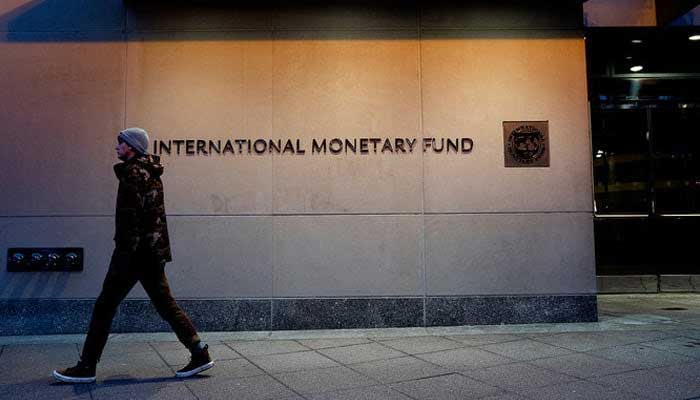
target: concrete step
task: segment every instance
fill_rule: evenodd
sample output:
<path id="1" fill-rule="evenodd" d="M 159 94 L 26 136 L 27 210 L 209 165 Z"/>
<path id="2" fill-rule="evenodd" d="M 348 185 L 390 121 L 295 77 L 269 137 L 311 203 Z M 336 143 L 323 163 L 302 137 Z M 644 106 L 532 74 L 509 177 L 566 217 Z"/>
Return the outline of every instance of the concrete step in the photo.
<path id="1" fill-rule="evenodd" d="M 669 293 L 700 293 L 700 275 L 691 274 L 693 275 L 611 275 L 597 276 L 598 293 L 606 294 L 621 293 L 656 293 L 660 292 Z"/>

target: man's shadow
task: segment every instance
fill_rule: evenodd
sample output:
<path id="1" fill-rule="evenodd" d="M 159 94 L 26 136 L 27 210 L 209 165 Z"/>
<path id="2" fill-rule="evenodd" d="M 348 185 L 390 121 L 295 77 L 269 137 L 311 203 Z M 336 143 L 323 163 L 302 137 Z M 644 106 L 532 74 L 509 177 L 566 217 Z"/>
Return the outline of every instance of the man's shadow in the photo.
<path id="1" fill-rule="evenodd" d="M 211 377 L 210 375 L 202 374 L 197 374 L 197 375 L 183 379 L 175 376 L 148 378 L 144 379 L 121 375 L 114 376 L 103 380 L 99 380 L 94 386 L 121 386 L 142 384 L 149 383 L 185 382 L 189 380 L 194 380 L 207 379 Z"/>
<path id="2" fill-rule="evenodd" d="M 142 396 L 148 397 L 161 389 L 159 385 L 151 386 L 147 384 L 172 383 L 208 379 L 212 376 L 204 374 L 199 374 L 194 376 L 184 379 L 173 376 L 149 378 L 138 378 L 127 375 L 118 375 L 99 380 L 91 384 L 79 384 L 60 382 L 53 382 L 49 386 L 73 386 L 73 391 L 76 396 L 87 394 L 91 392 L 99 392 L 100 390 L 114 387 L 143 386 Z M 149 389 L 154 393 L 147 393 Z"/>

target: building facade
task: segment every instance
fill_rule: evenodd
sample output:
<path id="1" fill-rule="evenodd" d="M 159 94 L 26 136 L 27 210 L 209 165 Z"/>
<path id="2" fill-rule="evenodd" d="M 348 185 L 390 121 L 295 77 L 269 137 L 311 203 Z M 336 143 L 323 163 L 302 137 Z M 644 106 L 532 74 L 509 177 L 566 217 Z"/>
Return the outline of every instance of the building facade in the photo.
<path id="1" fill-rule="evenodd" d="M 4 139 L 0 151 L 0 248 L 8 264 L 0 272 L 0 334 L 84 332 L 111 254 L 116 181 L 112 171 L 117 132 L 132 125 L 147 129 L 165 167 L 164 182 L 174 261 L 166 267 L 175 296 L 203 330 L 260 330 L 596 321 L 592 169 L 582 4 L 574 1 L 440 3 L 436 2 L 350 2 L 277 4 L 202 2 L 45 1 L 13 0 L 0 3 L 0 80 L 3 90 L 0 117 Z M 121 307 L 113 328 L 121 332 L 167 330 L 138 287 Z M 42 261 L 16 272 L 10 267 L 14 254 L 78 249 L 82 271 L 56 271 Z"/>

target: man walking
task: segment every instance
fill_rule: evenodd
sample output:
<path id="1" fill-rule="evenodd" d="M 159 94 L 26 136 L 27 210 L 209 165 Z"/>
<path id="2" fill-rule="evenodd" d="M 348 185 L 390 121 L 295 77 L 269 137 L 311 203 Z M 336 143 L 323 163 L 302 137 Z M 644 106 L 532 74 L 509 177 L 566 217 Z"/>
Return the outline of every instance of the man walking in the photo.
<path id="1" fill-rule="evenodd" d="M 100 358 L 108 337 L 111 324 L 119 305 L 136 283 L 140 282 L 160 316 L 169 323 L 179 339 L 191 352 L 191 359 L 188 365 L 176 373 L 176 377 L 187 377 L 211 368 L 214 364 L 208 353 L 208 346 L 202 344 L 196 330 L 187 316 L 179 307 L 172 296 L 164 271 L 165 263 L 172 261 L 164 205 L 163 185 L 160 177 L 163 172 L 159 157 L 147 154 L 149 139 L 145 130 L 138 128 L 130 128 L 120 132 L 117 138 L 117 156 L 122 162 L 115 165 L 114 170 L 119 181 L 115 222 L 115 247 L 101 293 L 96 301 L 80 361 L 73 367 L 53 371 L 54 378 L 60 381 L 72 383 L 93 383 L 96 379 L 96 365 Z"/>

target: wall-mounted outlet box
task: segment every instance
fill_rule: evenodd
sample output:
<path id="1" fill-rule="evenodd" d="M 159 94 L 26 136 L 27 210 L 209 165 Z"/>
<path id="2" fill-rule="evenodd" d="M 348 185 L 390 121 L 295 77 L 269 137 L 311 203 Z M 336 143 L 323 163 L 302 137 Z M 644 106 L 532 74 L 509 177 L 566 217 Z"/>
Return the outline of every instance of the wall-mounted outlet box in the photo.
<path id="1" fill-rule="evenodd" d="M 48 272 L 63 271 L 82 271 L 84 258 L 83 253 L 83 248 L 9 248 L 7 255 L 7 270 L 10 272 L 35 272 L 44 271 Z"/>

